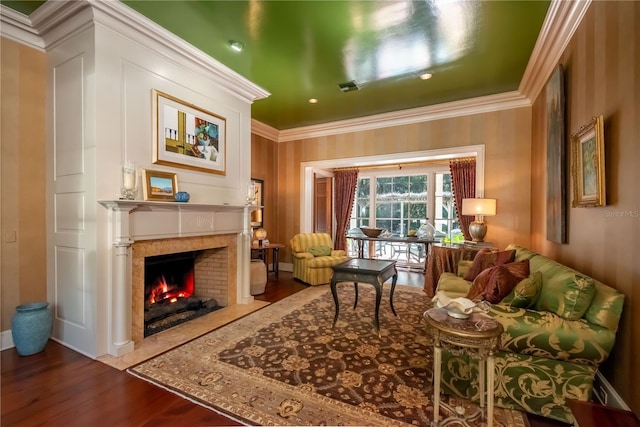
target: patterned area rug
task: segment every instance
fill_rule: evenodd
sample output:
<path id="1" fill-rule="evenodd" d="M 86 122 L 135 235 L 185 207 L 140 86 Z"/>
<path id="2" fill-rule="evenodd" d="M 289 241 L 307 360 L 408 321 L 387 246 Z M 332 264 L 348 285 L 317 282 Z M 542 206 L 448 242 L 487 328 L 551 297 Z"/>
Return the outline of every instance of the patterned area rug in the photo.
<path id="1" fill-rule="evenodd" d="M 422 314 L 431 304 L 421 289 L 397 286 L 394 296 L 394 304 L 398 317 L 393 315 L 389 306 L 389 289 L 385 286 L 380 311 L 380 337 L 373 327 L 375 293 L 370 285 L 360 285 L 357 309 L 353 309 L 354 299 L 353 284 L 339 284 L 340 317 L 333 330 L 334 303 L 328 286 L 311 287 L 128 370 L 128 372 L 244 423 L 260 425 L 316 425 L 429 426 L 433 415 L 431 341 L 423 325 Z M 525 416 L 517 411 L 496 408 L 494 426 L 528 426 Z M 444 397 L 445 402 L 453 406 L 462 405 L 467 413 L 473 412 L 477 407 L 468 401 Z"/>

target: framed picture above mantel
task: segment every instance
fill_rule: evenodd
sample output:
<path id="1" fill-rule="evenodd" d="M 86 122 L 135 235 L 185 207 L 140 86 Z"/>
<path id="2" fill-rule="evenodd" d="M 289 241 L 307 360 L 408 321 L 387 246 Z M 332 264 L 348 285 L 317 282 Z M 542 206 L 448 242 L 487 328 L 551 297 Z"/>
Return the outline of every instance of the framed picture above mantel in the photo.
<path id="1" fill-rule="evenodd" d="M 226 175 L 226 119 L 219 115 L 159 91 L 152 89 L 153 115 L 154 119 L 153 142 L 153 163 L 222 175 Z"/>

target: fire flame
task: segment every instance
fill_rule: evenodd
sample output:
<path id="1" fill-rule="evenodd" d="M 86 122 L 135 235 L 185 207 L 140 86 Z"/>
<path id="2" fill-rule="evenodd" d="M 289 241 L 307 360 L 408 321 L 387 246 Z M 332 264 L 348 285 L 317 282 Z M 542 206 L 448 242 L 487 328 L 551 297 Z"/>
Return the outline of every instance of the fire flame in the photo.
<path id="1" fill-rule="evenodd" d="M 157 303 L 161 301 L 167 300 L 171 303 L 177 302 L 179 298 L 188 298 L 193 294 L 194 288 L 194 276 L 192 271 L 185 278 L 182 285 L 171 285 L 168 283 L 163 275 L 158 279 L 157 283 L 152 290 L 148 300 L 150 304 Z"/>

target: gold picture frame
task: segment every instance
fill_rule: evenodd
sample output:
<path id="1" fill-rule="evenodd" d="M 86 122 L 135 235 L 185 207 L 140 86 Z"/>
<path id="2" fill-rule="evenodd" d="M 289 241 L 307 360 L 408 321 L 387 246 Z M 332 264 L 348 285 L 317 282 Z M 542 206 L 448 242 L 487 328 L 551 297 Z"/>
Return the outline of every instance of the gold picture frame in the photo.
<path id="1" fill-rule="evenodd" d="M 226 118 L 164 93 L 153 89 L 152 98 L 154 115 L 153 134 L 153 163 L 222 175 L 226 175 Z"/>
<path id="2" fill-rule="evenodd" d="M 573 207 L 594 207 L 606 205 L 605 155 L 604 148 L 604 117 L 600 115 L 587 124 L 583 126 L 571 137 L 572 143 L 572 167 L 573 189 L 574 196 L 572 204 Z"/>
<path id="3" fill-rule="evenodd" d="M 256 179 L 252 178 L 251 181 L 253 185 L 254 196 L 252 204 L 259 207 L 251 212 L 251 228 L 260 228 L 264 226 L 263 216 L 264 194 L 264 180 Z"/>
<path id="4" fill-rule="evenodd" d="M 175 195 L 178 191 L 177 177 L 176 173 L 167 172 L 142 169 L 143 187 L 144 200 L 155 201 L 175 201 Z"/>

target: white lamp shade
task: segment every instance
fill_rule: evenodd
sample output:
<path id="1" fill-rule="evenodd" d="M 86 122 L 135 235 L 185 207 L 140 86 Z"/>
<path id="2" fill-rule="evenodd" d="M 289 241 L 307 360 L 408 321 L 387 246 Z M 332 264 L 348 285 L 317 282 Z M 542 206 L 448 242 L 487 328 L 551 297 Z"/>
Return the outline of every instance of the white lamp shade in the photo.
<path id="1" fill-rule="evenodd" d="M 470 199 L 462 199 L 462 215 L 466 215 L 473 216 L 477 215 L 490 216 L 496 215 L 496 199 L 468 198 Z"/>

